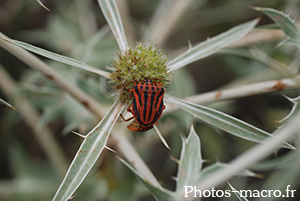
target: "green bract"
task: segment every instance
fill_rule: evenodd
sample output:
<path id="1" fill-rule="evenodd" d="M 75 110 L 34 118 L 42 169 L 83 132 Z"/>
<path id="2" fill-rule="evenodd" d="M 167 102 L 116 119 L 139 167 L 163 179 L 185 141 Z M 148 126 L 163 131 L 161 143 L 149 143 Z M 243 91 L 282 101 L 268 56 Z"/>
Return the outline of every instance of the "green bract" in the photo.
<path id="1" fill-rule="evenodd" d="M 119 53 L 117 58 L 114 59 L 113 68 L 116 70 L 111 74 L 112 82 L 117 84 L 112 88 L 120 89 L 120 99 L 123 101 L 130 101 L 132 98 L 131 92 L 128 92 L 128 90 L 133 88 L 135 82 L 137 83 L 142 81 L 146 79 L 149 79 L 154 82 L 161 82 L 163 87 L 169 84 L 168 80 L 169 74 L 167 71 L 166 64 L 167 56 L 163 54 L 162 50 L 157 48 L 152 45 L 148 46 L 143 43 L 138 43 L 134 49 L 130 48 L 123 54 Z"/>

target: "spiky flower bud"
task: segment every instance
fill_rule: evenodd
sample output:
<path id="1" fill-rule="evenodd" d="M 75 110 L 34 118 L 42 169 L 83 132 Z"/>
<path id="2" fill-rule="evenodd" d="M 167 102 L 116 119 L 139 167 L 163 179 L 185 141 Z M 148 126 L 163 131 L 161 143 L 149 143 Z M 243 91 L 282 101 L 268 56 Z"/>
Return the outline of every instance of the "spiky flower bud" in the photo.
<path id="1" fill-rule="evenodd" d="M 154 82 L 161 82 L 163 87 L 169 84 L 169 74 L 165 65 L 167 58 L 161 50 L 152 45 L 148 46 L 143 43 L 138 43 L 134 49 L 131 48 L 123 54 L 118 54 L 116 58 L 114 58 L 113 67 L 116 70 L 111 74 L 112 82 L 117 84 L 113 88 L 120 90 L 120 97 L 122 101 L 130 101 L 132 98 L 132 93 L 127 91 L 133 88 L 135 82 L 138 83 L 143 81 L 148 78 Z"/>

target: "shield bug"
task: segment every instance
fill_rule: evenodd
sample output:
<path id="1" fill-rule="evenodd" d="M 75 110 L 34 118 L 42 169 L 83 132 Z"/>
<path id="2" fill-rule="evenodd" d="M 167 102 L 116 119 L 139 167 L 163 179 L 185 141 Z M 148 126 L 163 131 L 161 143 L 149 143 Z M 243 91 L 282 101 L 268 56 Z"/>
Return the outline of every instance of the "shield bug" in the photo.
<path id="1" fill-rule="evenodd" d="M 165 105 L 163 104 L 163 100 L 164 90 L 161 86 L 161 82 L 153 82 L 149 79 L 145 79 L 144 81 L 137 84 L 135 81 L 133 89 L 128 90 L 133 93 L 133 99 L 130 105 L 127 110 L 132 113 L 133 117 L 129 118 L 130 119 L 125 120 L 123 116 L 120 116 L 126 121 L 128 121 L 135 117 L 135 119 L 127 128 L 134 131 L 146 131 L 152 128 L 155 123 L 157 122 L 161 115 L 163 110 L 165 109 Z"/>

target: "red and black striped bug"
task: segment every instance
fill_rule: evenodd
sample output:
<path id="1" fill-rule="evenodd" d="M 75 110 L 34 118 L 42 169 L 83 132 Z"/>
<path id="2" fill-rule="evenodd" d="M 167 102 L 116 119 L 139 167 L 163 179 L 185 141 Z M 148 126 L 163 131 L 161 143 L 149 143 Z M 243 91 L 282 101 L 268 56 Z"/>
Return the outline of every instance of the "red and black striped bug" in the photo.
<path id="1" fill-rule="evenodd" d="M 134 118 L 136 119 L 126 128 L 133 131 L 139 131 L 143 132 L 153 128 L 153 125 L 157 122 L 165 108 L 163 101 L 164 90 L 161 86 L 161 82 L 153 82 L 148 79 L 146 79 L 138 84 L 134 83 L 134 88 L 129 90 L 131 93 L 132 91 L 134 96 L 131 104 L 127 110 L 132 113 L 133 117 L 129 118 L 130 119 L 125 120 L 123 116 L 121 115 L 124 121 L 128 121 Z"/>

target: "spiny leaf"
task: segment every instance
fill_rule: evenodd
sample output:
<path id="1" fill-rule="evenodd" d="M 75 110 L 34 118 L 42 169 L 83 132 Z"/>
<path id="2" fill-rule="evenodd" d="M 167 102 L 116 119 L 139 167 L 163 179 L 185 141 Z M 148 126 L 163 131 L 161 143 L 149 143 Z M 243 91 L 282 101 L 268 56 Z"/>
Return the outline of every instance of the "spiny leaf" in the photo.
<path id="1" fill-rule="evenodd" d="M 201 154 L 201 149 L 200 140 L 193 127 L 192 125 L 191 128 L 189 135 L 187 139 L 182 139 L 182 146 L 178 168 L 177 179 L 177 185 L 176 190 L 180 195 L 182 198 L 184 194 L 184 186 L 193 186 L 197 184 L 197 179 L 196 175 L 198 175 L 202 167 L 203 160 Z"/>
<path id="2" fill-rule="evenodd" d="M 293 20 L 286 14 L 277 10 L 270 8 L 253 7 L 253 9 L 257 10 L 262 12 L 272 19 L 284 32 L 286 34 L 287 38 L 284 42 L 290 42 L 294 44 L 299 48 L 300 48 L 300 32 Z"/>
<path id="3" fill-rule="evenodd" d="M 124 54 L 127 49 L 128 51 L 128 45 L 124 30 L 119 12 L 118 8 L 116 4 L 115 0 L 98 0 L 98 2 L 103 13 L 114 35 L 116 39 L 122 54 Z"/>
<path id="4" fill-rule="evenodd" d="M 250 141 L 257 142 L 262 142 L 269 137 L 275 137 L 267 132 L 253 126 L 249 124 L 231 116 L 216 110 L 206 107 L 188 102 L 174 97 L 167 94 L 165 94 L 165 100 L 171 103 L 192 114 L 196 117 L 204 121 L 205 122 L 225 131 L 236 136 Z M 292 149 L 295 147 L 287 143 L 283 142 L 282 147 Z"/>
<path id="5" fill-rule="evenodd" d="M 0 103 L 9 107 L 15 110 L 16 110 L 12 105 L 0 98 Z"/>
<path id="6" fill-rule="evenodd" d="M 174 59 L 167 63 L 167 67 L 169 68 L 169 71 L 173 71 L 178 69 L 195 61 L 206 57 L 211 55 L 217 52 L 222 48 L 227 46 L 233 43 L 244 36 L 252 30 L 256 25 L 259 21 L 259 19 L 256 19 L 251 21 L 237 26 L 232 28 L 229 30 L 216 36 L 205 41 L 188 50 Z"/>
<path id="7" fill-rule="evenodd" d="M 80 69 L 84 70 L 103 76 L 107 78 L 110 78 L 110 73 L 101 70 L 93 67 L 89 65 L 71 58 L 64 56 L 45 50 L 26 43 L 19 41 L 6 38 L 4 38 L 0 36 L 0 38 L 8 42 L 25 49 L 29 51 L 33 52 L 37 54 L 56 61 L 69 65 L 76 67 Z"/>
<path id="8" fill-rule="evenodd" d="M 104 118 L 99 122 L 99 124 L 90 131 L 82 143 L 65 176 L 65 177 L 55 195 L 52 201 L 61 201 L 68 200 L 80 185 L 83 181 L 99 157 L 106 145 L 107 140 L 112 129 L 118 117 L 126 105 L 120 103 L 116 101 Z"/>

